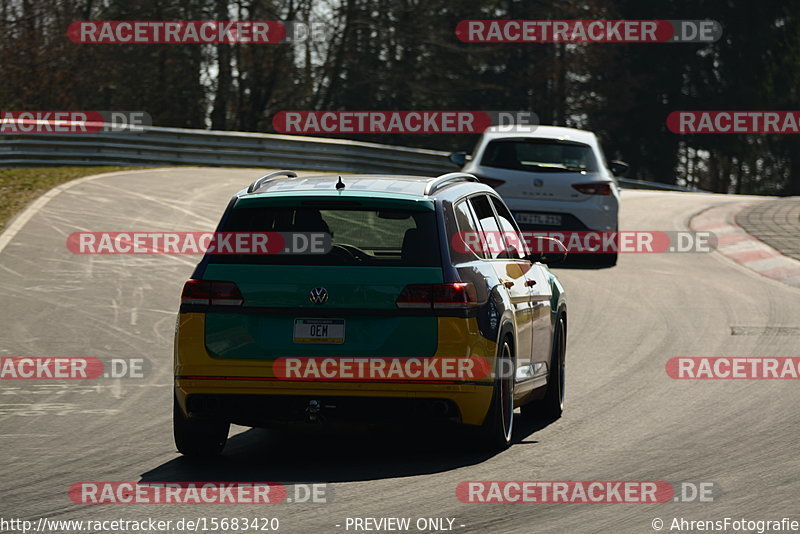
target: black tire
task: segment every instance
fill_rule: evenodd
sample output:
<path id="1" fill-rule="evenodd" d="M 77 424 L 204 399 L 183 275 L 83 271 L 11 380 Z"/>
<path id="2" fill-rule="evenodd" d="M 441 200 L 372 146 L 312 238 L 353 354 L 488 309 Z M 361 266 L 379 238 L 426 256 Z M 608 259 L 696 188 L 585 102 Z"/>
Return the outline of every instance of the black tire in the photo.
<path id="1" fill-rule="evenodd" d="M 617 263 L 618 257 L 618 253 L 601 253 L 596 255 L 595 260 L 595 265 L 603 267 L 614 267 Z"/>
<path id="2" fill-rule="evenodd" d="M 563 317 L 559 317 L 554 332 L 550 367 L 546 392 L 542 399 L 533 401 L 521 407 L 521 411 L 524 417 L 540 419 L 557 419 L 563 414 L 566 380 L 565 376 L 566 344 L 566 330 Z"/>
<path id="3" fill-rule="evenodd" d="M 612 267 L 617 264 L 618 256 L 618 252 L 607 252 L 605 253 L 601 253 L 594 255 L 595 265 L 603 267 Z M 618 228 L 614 228 L 614 233 L 616 234 L 615 241 L 618 251 L 619 243 L 619 237 Z"/>
<path id="4" fill-rule="evenodd" d="M 494 452 L 506 449 L 510 446 L 513 431 L 514 409 L 514 395 L 513 390 L 515 373 L 514 360 L 509 341 L 505 338 L 498 354 L 497 370 L 493 390 L 492 402 L 485 420 L 479 431 L 479 445 L 481 449 Z"/>
<path id="5" fill-rule="evenodd" d="M 190 420 L 185 416 L 176 399 L 174 399 L 173 412 L 173 433 L 176 446 L 180 453 L 191 458 L 208 458 L 220 455 L 226 443 L 230 427 L 229 423 Z"/>

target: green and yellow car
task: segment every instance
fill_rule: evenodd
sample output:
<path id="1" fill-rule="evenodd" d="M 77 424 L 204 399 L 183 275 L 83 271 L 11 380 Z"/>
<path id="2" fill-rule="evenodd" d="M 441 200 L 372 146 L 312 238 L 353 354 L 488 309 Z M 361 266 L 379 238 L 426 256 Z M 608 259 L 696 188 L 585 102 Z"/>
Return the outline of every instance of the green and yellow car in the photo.
<path id="1" fill-rule="evenodd" d="M 475 441 L 498 450 L 511 444 L 515 407 L 521 407 L 523 416 L 560 417 L 564 401 L 567 312 L 564 288 L 545 264 L 564 259 L 563 248 L 531 254 L 502 198 L 471 175 L 460 172 L 434 177 L 377 175 L 299 176 L 291 171 L 278 171 L 258 179 L 232 198 L 218 226 L 219 234 L 263 233 L 282 248 L 265 253 L 207 251 L 184 287 L 174 342 L 174 436 L 179 452 L 189 456 L 208 456 L 222 452 L 231 423 L 253 427 L 344 422 L 462 425 L 474 428 Z"/>

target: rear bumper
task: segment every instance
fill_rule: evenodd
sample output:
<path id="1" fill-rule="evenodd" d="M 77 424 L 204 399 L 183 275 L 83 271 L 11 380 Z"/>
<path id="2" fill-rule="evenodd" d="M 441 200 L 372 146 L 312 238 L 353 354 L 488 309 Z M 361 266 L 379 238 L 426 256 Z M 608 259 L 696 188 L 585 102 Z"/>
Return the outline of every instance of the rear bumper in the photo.
<path id="1" fill-rule="evenodd" d="M 239 389 L 234 393 L 208 393 L 208 388 L 198 388 L 205 393 L 190 393 L 194 388 L 184 383 L 176 386 L 177 396 L 189 418 L 223 421 L 245 426 L 262 427 L 291 423 L 368 423 L 392 425 L 457 424 L 480 424 L 484 418 L 465 421 L 463 415 L 479 414 L 481 391 L 471 393 L 461 392 L 454 396 L 442 392 L 405 394 L 388 391 L 375 391 L 365 395 L 356 396 L 344 391 L 337 395 L 326 394 L 321 391 L 306 392 L 296 391 L 269 392 L 257 391 L 247 393 Z M 491 393 L 491 387 L 481 387 L 487 393 Z"/>
<path id="2" fill-rule="evenodd" d="M 505 199 L 512 213 L 536 213 L 562 215 L 562 226 L 522 224 L 518 225 L 523 230 L 549 231 L 566 230 L 590 230 L 615 231 L 618 227 L 618 221 L 619 199 L 614 195 L 608 195 L 586 200 L 581 202 L 563 201 L 544 201 L 534 202 L 523 199 L 509 198 Z"/>
<path id="3" fill-rule="evenodd" d="M 469 425 L 479 425 L 483 423 L 492 400 L 492 381 L 436 383 L 426 382 L 390 382 L 298 381 L 276 378 L 272 368 L 273 360 L 225 359 L 212 356 L 205 348 L 205 316 L 200 313 L 181 313 L 179 317 L 175 340 L 175 393 L 180 406 L 189 417 L 223 420 L 247 426 L 267 426 L 272 423 L 307 420 L 306 410 L 310 401 L 318 401 L 324 418 L 350 421 L 379 422 L 390 420 L 453 422 Z M 438 353 L 447 350 L 446 357 L 455 357 L 454 347 L 458 347 L 463 357 L 480 356 L 494 359 L 495 345 L 477 334 L 476 319 L 440 318 Z"/>

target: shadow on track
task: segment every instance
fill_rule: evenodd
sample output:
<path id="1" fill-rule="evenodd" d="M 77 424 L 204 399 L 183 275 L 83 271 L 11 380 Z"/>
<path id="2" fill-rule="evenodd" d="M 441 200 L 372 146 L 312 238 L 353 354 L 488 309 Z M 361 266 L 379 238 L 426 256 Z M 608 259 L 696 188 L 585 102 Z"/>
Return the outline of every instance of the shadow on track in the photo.
<path id="1" fill-rule="evenodd" d="M 405 432 L 398 430 L 369 431 L 363 428 L 338 431 L 321 428 L 303 428 L 290 431 L 281 429 L 251 429 L 230 438 L 221 457 L 203 462 L 192 461 L 180 456 L 143 473 L 140 482 L 195 481 L 272 481 L 302 483 L 311 482 L 340 482 L 402 477 L 442 472 L 479 463 L 491 458 L 494 454 L 472 450 L 468 446 L 470 435 L 459 431 L 443 432 L 439 430 Z M 551 421 L 529 421 L 516 415 L 513 446 L 528 446 L 538 442 L 529 438 L 532 434 L 548 425 Z"/>
<path id="2" fill-rule="evenodd" d="M 612 267 L 616 266 L 603 263 L 599 263 L 591 258 L 582 258 L 577 255 L 567 257 L 564 262 L 550 265 L 549 268 L 555 271 L 562 269 L 569 270 L 597 270 L 614 268 Z"/>

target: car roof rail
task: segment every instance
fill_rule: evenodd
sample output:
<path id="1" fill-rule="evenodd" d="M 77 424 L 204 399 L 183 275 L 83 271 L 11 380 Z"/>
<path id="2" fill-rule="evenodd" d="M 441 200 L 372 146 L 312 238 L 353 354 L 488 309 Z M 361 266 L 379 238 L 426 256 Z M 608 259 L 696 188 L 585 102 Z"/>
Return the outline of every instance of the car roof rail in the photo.
<path id="1" fill-rule="evenodd" d="M 298 176 L 296 172 L 289 170 L 279 170 L 281 171 L 276 171 L 263 176 L 253 181 L 247 189 L 247 193 L 253 193 L 257 191 L 264 183 L 270 180 L 280 177 L 285 177 L 294 178 Z"/>
<path id="2" fill-rule="evenodd" d="M 423 193 L 426 195 L 430 195 L 442 188 L 457 182 L 479 182 L 478 178 L 471 174 L 462 172 L 453 172 L 451 173 L 443 174 L 428 182 Z"/>

